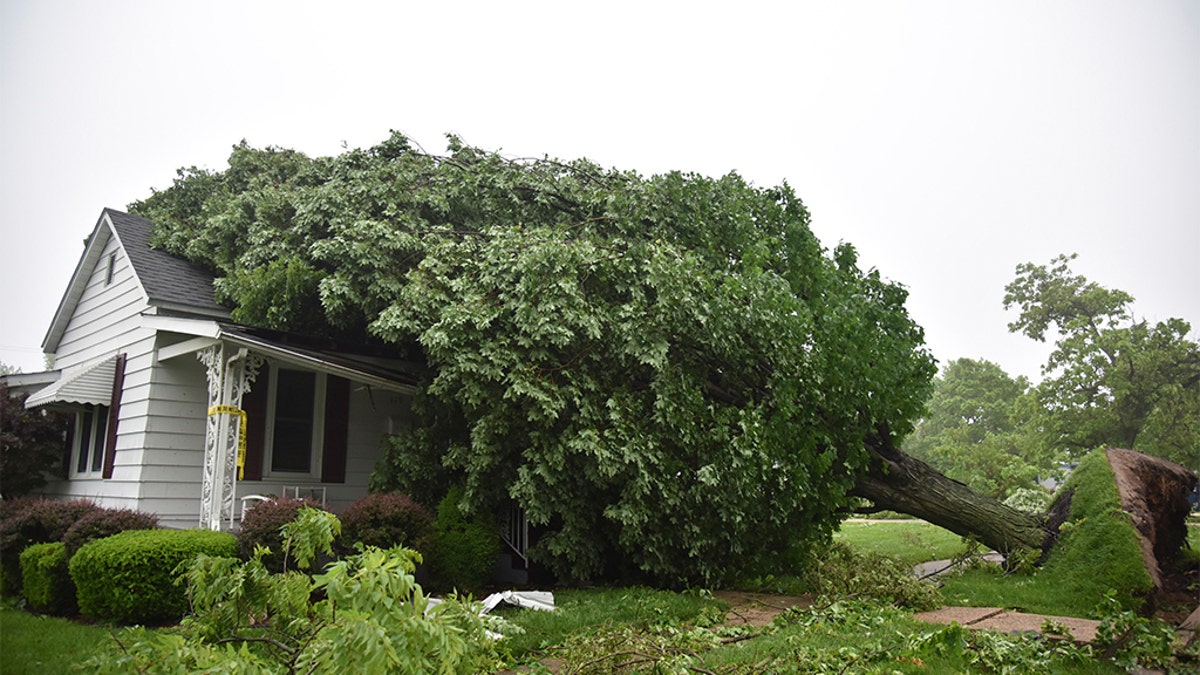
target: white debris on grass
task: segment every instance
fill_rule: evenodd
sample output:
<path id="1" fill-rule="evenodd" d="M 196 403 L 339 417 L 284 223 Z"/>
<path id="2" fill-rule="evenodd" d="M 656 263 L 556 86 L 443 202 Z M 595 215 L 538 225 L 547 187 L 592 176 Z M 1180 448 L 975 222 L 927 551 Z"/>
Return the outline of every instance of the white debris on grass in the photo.
<path id="1" fill-rule="evenodd" d="M 488 596 L 481 602 L 480 616 L 487 615 L 502 603 L 509 604 L 523 608 L 541 611 L 555 611 L 554 593 L 547 591 L 522 591 L 510 590 L 494 593 Z M 441 603 L 442 599 L 429 597 L 426 611 Z M 494 640 L 502 639 L 503 635 L 491 631 L 487 631 L 488 636 Z"/>

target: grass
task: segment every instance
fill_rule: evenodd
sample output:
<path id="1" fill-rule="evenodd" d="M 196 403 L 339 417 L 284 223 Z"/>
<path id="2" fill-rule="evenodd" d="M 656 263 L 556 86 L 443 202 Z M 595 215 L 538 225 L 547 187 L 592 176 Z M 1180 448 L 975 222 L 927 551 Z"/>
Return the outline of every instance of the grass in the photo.
<path id="1" fill-rule="evenodd" d="M 555 591 L 555 613 L 502 608 L 496 612 L 526 632 L 505 639 L 502 649 L 516 659 L 561 643 L 568 635 L 580 631 L 604 626 L 629 625 L 643 628 L 651 625 L 677 623 L 691 623 L 722 615 L 727 606 L 715 600 L 697 593 L 679 593 L 637 587 L 633 588 L 563 589 Z"/>
<path id="2" fill-rule="evenodd" d="M 62 618 L 35 615 L 9 606 L 2 606 L 0 610 L 0 673 L 7 675 L 58 673 L 70 672 L 75 664 L 89 658 L 103 648 L 111 639 L 107 626 L 81 624 Z"/>
<path id="3" fill-rule="evenodd" d="M 931 560 L 951 559 L 965 551 L 968 546 L 959 535 L 923 521 L 890 520 L 886 521 L 849 521 L 842 523 L 840 531 L 834 534 L 835 541 L 842 541 L 857 549 L 893 556 L 910 565 L 914 565 Z"/>

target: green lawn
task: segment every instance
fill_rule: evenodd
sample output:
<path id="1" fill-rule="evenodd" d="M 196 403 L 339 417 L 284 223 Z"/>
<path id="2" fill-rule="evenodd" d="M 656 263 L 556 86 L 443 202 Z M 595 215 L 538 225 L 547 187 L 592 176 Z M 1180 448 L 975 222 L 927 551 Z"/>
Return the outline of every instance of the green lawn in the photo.
<path id="1" fill-rule="evenodd" d="M 967 545 L 960 536 L 926 522 L 917 520 L 890 520 L 886 521 L 850 521 L 842 523 L 840 531 L 834 534 L 835 541 L 842 541 L 855 548 L 893 556 L 908 564 L 914 565 L 927 561 L 953 558 L 966 550 Z"/>
<path id="2" fill-rule="evenodd" d="M 76 663 L 88 659 L 111 640 L 108 627 L 82 624 L 60 618 L 34 615 L 22 610 L 4 606 L 0 610 L 0 674 L 9 675 L 59 673 L 68 673 Z"/>

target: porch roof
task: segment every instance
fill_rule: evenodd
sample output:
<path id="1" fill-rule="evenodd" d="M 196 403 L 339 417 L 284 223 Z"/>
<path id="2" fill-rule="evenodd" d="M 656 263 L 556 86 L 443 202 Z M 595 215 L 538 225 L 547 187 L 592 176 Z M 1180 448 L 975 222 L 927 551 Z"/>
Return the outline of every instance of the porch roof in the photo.
<path id="1" fill-rule="evenodd" d="M 164 360 L 195 352 L 221 342 L 248 349 L 276 361 L 307 369 L 339 376 L 357 382 L 401 393 L 410 394 L 415 392 L 419 381 L 419 366 L 399 359 L 374 356 L 339 349 L 332 344 L 321 344 L 306 338 L 224 322 L 192 318 L 148 315 L 142 318 L 150 325 L 161 330 L 197 336 L 192 339 L 159 348 L 158 359 Z"/>

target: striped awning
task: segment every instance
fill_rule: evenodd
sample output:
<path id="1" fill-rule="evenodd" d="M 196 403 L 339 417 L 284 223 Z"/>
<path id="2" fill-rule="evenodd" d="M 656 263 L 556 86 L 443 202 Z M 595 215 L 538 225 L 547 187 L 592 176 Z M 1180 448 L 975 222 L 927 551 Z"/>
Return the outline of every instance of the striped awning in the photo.
<path id="1" fill-rule="evenodd" d="M 110 406 L 116 367 L 116 356 L 108 356 L 64 371 L 57 381 L 29 396 L 24 407 L 31 408 L 56 403 L 86 404 Z"/>

